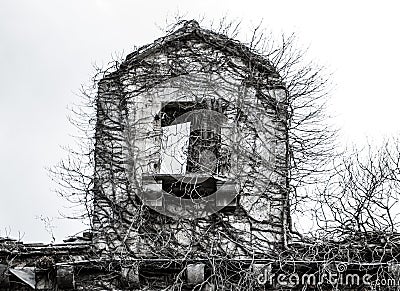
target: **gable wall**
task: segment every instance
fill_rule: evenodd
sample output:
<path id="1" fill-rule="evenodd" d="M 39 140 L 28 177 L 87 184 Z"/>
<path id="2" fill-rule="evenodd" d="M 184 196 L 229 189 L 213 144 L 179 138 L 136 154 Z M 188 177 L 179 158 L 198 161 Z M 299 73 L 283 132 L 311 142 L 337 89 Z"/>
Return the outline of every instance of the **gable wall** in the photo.
<path id="1" fill-rule="evenodd" d="M 118 77 L 109 81 L 113 86 L 99 90 L 97 145 L 97 172 L 98 176 L 95 225 L 99 231 L 98 241 L 106 242 L 107 247 L 123 247 L 145 255 L 156 252 L 167 254 L 171 246 L 160 245 L 148 246 L 154 237 L 171 238 L 173 249 L 184 250 L 200 243 L 202 250 L 212 251 L 212 245 L 219 245 L 218 251 L 241 255 L 257 250 L 261 253 L 281 244 L 286 221 L 284 208 L 286 197 L 286 143 L 284 103 L 277 102 L 273 81 L 260 78 L 259 73 L 250 69 L 237 58 L 228 57 L 202 43 L 188 43 L 179 50 L 168 48 L 158 52 L 133 65 L 127 70 L 119 72 Z M 205 218 L 196 222 L 166 218 L 143 209 L 136 193 L 142 189 L 142 173 L 153 172 L 160 158 L 160 127 L 154 117 L 160 112 L 162 103 L 177 101 L 191 101 L 221 98 L 230 104 L 224 114 L 233 122 L 240 116 L 238 123 L 239 133 L 234 144 L 239 146 L 233 153 L 235 180 L 239 186 L 240 194 L 237 210 L 234 215 L 223 215 Z M 231 229 L 232 237 L 226 236 L 226 229 Z M 128 242 L 128 247 L 122 245 L 121 241 Z M 109 124 L 120 124 L 116 128 Z M 110 94 L 110 88 L 116 89 Z"/>

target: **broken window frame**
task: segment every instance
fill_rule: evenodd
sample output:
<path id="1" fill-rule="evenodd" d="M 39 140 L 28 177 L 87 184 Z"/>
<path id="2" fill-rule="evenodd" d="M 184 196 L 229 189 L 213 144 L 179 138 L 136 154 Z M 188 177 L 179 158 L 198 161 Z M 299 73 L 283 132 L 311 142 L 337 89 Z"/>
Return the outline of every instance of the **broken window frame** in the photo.
<path id="1" fill-rule="evenodd" d="M 195 199 L 207 196 L 213 194 L 224 184 L 223 180 L 218 179 L 230 170 L 231 153 L 228 138 L 223 139 L 222 134 L 229 134 L 230 125 L 223 125 L 213 126 L 206 123 L 212 123 L 206 121 L 200 130 L 196 130 L 190 131 L 188 151 L 187 166 L 185 174 L 161 173 L 162 154 L 160 152 L 159 173 L 152 176 L 157 189 L 161 192 L 174 193 L 177 197 Z M 178 117 L 183 115 L 192 111 L 204 109 L 209 110 L 216 110 L 221 113 L 225 110 L 216 100 L 206 99 L 201 101 L 178 101 L 162 103 L 160 112 L 154 117 L 154 123 L 157 129 L 161 133 L 163 127 L 171 126 Z M 209 150 L 216 158 L 215 167 L 210 171 L 199 168 L 199 153 L 203 150 Z M 217 197 L 216 206 L 225 206 L 224 212 L 233 212 L 236 207 L 238 196 L 232 201 L 219 201 L 218 194 Z M 162 206 L 162 199 L 158 198 L 147 205 Z M 235 185 L 231 185 L 227 187 L 228 191 L 235 191 Z M 174 108 L 181 109 L 177 114 L 174 110 Z M 160 136 L 160 143 L 166 137 Z M 217 108 L 213 107 L 213 103 L 217 103 Z M 183 120 L 182 122 L 175 125 L 187 122 L 187 120 Z"/>

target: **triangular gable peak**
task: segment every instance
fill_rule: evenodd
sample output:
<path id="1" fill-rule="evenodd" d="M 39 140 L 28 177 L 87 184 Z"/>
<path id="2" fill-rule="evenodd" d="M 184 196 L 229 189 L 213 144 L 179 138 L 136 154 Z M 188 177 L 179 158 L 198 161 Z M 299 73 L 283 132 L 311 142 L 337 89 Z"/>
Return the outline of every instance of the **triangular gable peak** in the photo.
<path id="1" fill-rule="evenodd" d="M 121 70 L 128 69 L 141 65 L 144 61 L 152 56 L 161 52 L 170 52 L 175 53 L 184 50 L 192 50 L 193 54 L 200 53 L 200 54 L 208 49 L 212 50 L 227 57 L 231 57 L 233 62 L 241 61 L 241 69 L 245 69 L 249 83 L 262 83 L 267 86 L 279 87 L 282 83 L 281 78 L 269 61 L 261 55 L 256 53 L 248 47 L 237 40 L 232 39 L 226 36 L 203 28 L 194 20 L 185 21 L 182 26 L 171 33 L 154 41 L 152 44 L 145 45 L 127 56 L 125 61 L 121 65 Z"/>

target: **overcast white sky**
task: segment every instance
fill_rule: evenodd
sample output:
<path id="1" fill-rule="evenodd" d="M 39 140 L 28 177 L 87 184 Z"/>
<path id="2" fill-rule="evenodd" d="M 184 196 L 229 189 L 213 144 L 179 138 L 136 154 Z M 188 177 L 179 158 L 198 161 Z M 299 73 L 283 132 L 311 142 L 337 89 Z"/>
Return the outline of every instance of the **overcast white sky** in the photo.
<path id="1" fill-rule="evenodd" d="M 73 143 L 73 129 L 67 122 L 67 106 L 78 100 L 74 93 L 79 91 L 80 84 L 88 82 L 93 71 L 92 63 L 107 63 L 115 53 L 130 53 L 135 45 L 143 45 L 163 35 L 157 26 L 165 24 L 165 19 L 178 11 L 189 18 L 203 16 L 209 19 L 217 19 L 225 15 L 243 20 L 243 31 L 249 23 L 257 24 L 262 18 L 265 27 L 276 33 L 294 31 L 305 46 L 310 46 L 309 55 L 321 64 L 328 66 L 333 75 L 332 82 L 337 85 L 332 95 L 332 111 L 337 115 L 336 122 L 342 129 L 342 140 L 362 143 L 364 136 L 380 139 L 384 136 L 396 135 L 400 127 L 398 121 L 399 94 L 397 88 L 400 64 L 400 22 L 398 1 L 265 1 L 184 1 L 64 0 L 0 0 L 0 232 L 0 236 L 10 235 L 17 238 L 21 232 L 24 241 L 46 241 L 51 240 L 38 216 L 49 217 L 52 221 L 55 237 L 59 241 L 83 228 L 79 223 L 59 218 L 59 212 L 68 212 L 68 203 L 50 190 L 54 187 L 44 168 L 55 164 L 66 155 L 59 147 Z"/>

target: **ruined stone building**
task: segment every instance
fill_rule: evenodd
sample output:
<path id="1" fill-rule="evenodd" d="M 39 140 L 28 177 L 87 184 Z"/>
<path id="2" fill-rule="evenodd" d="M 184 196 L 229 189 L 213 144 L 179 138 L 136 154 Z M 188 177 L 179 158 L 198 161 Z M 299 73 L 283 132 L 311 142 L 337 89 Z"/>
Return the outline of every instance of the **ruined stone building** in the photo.
<path id="1" fill-rule="evenodd" d="M 287 196 L 287 146 L 285 90 L 279 76 L 269 62 L 242 44 L 227 37 L 201 28 L 196 22 L 190 21 L 174 32 L 130 54 L 117 70 L 105 76 L 100 82 L 97 104 L 96 147 L 95 151 L 96 175 L 94 190 L 94 241 L 101 250 L 126 258 L 183 260 L 175 272 L 179 273 L 186 265 L 188 277 L 203 281 L 208 270 L 207 260 L 248 260 L 265 257 L 284 247 L 287 242 L 288 221 Z M 132 266 L 132 280 L 138 281 L 146 266 Z M 158 277 L 164 267 L 159 265 L 160 270 L 154 274 Z"/>
<path id="2" fill-rule="evenodd" d="M 88 201 L 92 214 L 93 229 L 82 236 L 57 245 L 31 245 L 9 240 L 1 241 L 0 256 L 0 290 L 272 290 L 278 287 L 273 284 L 261 285 L 256 281 L 260 274 L 289 266 L 293 269 L 316 270 L 320 268 L 320 257 L 328 257 L 329 250 L 317 246 L 318 256 L 310 250 L 312 243 L 302 243 L 290 251 L 296 243 L 291 240 L 288 195 L 289 191 L 288 168 L 287 91 L 279 75 L 269 61 L 243 44 L 224 35 L 201 28 L 196 21 L 188 21 L 167 35 L 133 52 L 115 69 L 104 74 L 98 84 L 98 94 L 96 98 L 96 114 L 93 185 L 90 185 L 93 201 Z"/>

